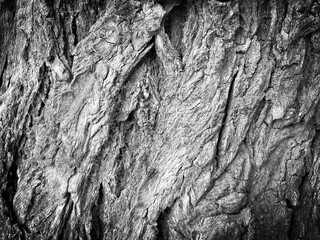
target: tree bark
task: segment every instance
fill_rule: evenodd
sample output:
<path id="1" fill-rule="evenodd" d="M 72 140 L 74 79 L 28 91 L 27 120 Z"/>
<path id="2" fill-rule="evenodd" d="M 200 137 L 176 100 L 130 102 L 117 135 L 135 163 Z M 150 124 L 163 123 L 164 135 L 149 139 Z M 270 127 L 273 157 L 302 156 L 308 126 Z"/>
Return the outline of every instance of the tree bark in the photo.
<path id="1" fill-rule="evenodd" d="M 320 239 L 320 107 L 320 2 L 315 0 L 198 0 L 127 1 L 97 0 L 0 0 L 0 188 L 0 239 L 228 239 Z"/>

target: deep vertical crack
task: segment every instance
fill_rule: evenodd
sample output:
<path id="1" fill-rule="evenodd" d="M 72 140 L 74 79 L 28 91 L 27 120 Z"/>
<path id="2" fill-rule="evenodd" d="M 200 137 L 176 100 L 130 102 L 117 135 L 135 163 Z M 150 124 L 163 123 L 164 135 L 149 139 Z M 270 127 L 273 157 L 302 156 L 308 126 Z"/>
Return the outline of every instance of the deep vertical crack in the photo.
<path id="1" fill-rule="evenodd" d="M 289 239 L 296 239 L 297 235 L 297 229 L 299 229 L 299 225 L 298 227 L 296 221 L 299 217 L 299 211 L 301 211 L 301 203 L 303 202 L 304 192 L 303 194 L 304 187 L 308 180 L 309 172 L 308 172 L 303 176 L 302 176 L 300 184 L 298 188 L 300 193 L 299 204 L 298 206 L 293 206 L 290 200 L 286 199 L 286 203 L 288 208 L 292 210 L 292 213 L 289 227 L 288 236 L 289 234 Z"/>
<path id="2" fill-rule="evenodd" d="M 11 143 L 8 150 L 12 154 L 13 158 L 12 162 L 7 172 L 6 186 L 4 188 L 1 193 L 1 196 L 6 207 L 8 216 L 10 219 L 12 223 L 12 225 L 17 225 L 21 235 L 20 234 L 21 240 L 25 240 L 26 239 L 25 232 L 29 230 L 22 224 L 15 210 L 13 202 L 14 197 L 17 190 L 18 177 L 17 173 L 18 167 L 18 162 L 20 161 L 22 153 L 21 153 L 20 149 L 23 144 L 24 144 L 25 140 L 24 136 L 21 136 L 17 142 L 15 143 Z"/>
<path id="3" fill-rule="evenodd" d="M 74 36 L 74 41 L 73 45 L 76 46 L 78 44 L 79 40 L 78 41 L 77 26 L 77 15 L 73 17 L 72 22 L 72 32 Z"/>
<path id="4" fill-rule="evenodd" d="M 231 81 L 228 93 L 225 110 L 224 111 L 224 115 L 222 121 L 222 125 L 218 134 L 218 138 L 216 146 L 216 150 L 215 159 L 216 169 L 220 168 L 219 167 L 219 160 L 220 160 L 222 156 L 220 151 L 223 137 L 225 132 L 225 128 L 227 124 L 226 122 L 228 117 L 232 101 L 234 90 L 234 85 L 238 72 L 236 72 L 233 77 Z"/>
<path id="5" fill-rule="evenodd" d="M 157 227 L 158 229 L 157 240 L 165 240 L 169 239 L 169 232 L 170 226 L 169 228 L 168 222 L 170 211 L 171 210 L 168 206 L 166 209 L 161 212 L 157 220 Z"/>
<path id="6" fill-rule="evenodd" d="M 35 103 L 39 104 L 38 105 L 37 116 L 41 116 L 42 113 L 46 102 L 49 97 L 49 95 L 51 88 L 51 82 L 49 76 L 49 71 L 48 67 L 44 63 L 39 70 L 39 77 L 38 81 L 40 82 L 36 97 L 35 98 Z"/>
<path id="7" fill-rule="evenodd" d="M 8 57 L 6 54 L 3 67 L 0 72 L 0 88 L 3 86 L 4 82 L 4 73 L 8 65 Z"/>
<path id="8" fill-rule="evenodd" d="M 69 193 L 67 193 L 65 206 L 64 207 L 62 211 L 63 211 L 62 223 L 61 224 L 58 232 L 58 236 L 57 239 L 60 240 L 68 239 L 69 234 L 68 227 L 68 222 L 71 216 L 72 211 L 74 203 L 73 202 L 71 199 L 71 194 Z"/>
<path id="9" fill-rule="evenodd" d="M 115 195 L 119 198 L 123 189 L 122 182 L 125 175 L 125 171 L 124 167 L 123 158 L 125 152 L 125 148 L 123 147 L 119 149 L 119 153 L 118 156 L 115 161 L 115 187 L 114 192 L 115 190 Z"/>
<path id="10" fill-rule="evenodd" d="M 93 206 L 91 211 L 92 215 L 92 219 L 91 226 L 92 224 L 90 235 L 91 239 L 103 240 L 103 232 L 104 226 L 103 228 L 103 223 L 100 217 L 100 211 L 103 201 L 103 187 L 102 182 L 100 185 L 98 197 L 96 202 Z"/>

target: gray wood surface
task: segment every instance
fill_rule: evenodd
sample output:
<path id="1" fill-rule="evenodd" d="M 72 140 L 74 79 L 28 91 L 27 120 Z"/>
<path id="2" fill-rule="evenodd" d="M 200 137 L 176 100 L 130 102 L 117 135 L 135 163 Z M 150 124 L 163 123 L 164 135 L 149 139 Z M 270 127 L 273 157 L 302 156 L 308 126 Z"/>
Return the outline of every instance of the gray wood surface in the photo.
<path id="1" fill-rule="evenodd" d="M 133 239 L 191 239 L 196 240 L 215 239 L 276 239 L 320 239 L 320 197 L 319 193 L 320 149 L 320 2 L 312 0 L 237 0 L 227 1 L 205 0 L 122 1 L 102 0 L 0 0 L 0 239 L 84 239 Z"/>

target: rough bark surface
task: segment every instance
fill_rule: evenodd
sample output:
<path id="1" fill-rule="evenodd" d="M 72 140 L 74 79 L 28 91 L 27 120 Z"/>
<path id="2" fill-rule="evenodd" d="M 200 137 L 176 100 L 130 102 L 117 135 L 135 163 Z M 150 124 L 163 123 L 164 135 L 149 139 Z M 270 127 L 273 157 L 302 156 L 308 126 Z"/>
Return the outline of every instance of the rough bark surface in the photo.
<path id="1" fill-rule="evenodd" d="M 0 239 L 196 239 L 320 239 L 320 92 L 320 2 L 315 0 L 236 0 L 228 1 L 206 0 L 119 1 L 101 0 L 0 0 Z"/>

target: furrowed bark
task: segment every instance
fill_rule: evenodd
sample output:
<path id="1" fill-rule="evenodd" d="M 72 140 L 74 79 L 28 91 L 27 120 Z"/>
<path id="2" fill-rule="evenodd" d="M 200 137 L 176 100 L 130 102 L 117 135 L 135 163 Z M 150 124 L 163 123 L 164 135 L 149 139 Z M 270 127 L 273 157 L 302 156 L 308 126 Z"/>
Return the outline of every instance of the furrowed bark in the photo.
<path id="1" fill-rule="evenodd" d="M 114 1 L 92 0 L 78 1 L 32 0 L 0 0 L 0 188 L 0 239 L 319 239 L 319 171 L 320 27 L 320 6 L 318 1 L 235 0 L 231 1 L 202 0 L 198 1 Z"/>

